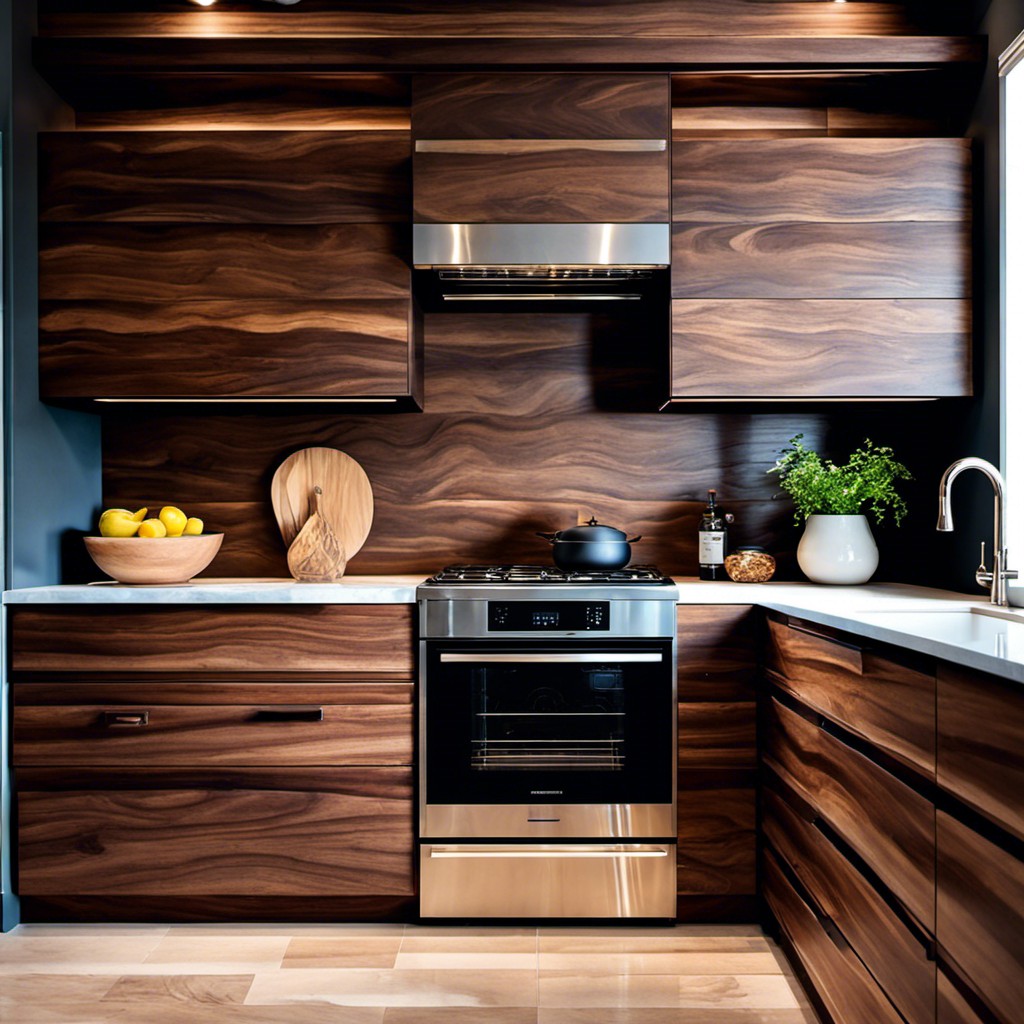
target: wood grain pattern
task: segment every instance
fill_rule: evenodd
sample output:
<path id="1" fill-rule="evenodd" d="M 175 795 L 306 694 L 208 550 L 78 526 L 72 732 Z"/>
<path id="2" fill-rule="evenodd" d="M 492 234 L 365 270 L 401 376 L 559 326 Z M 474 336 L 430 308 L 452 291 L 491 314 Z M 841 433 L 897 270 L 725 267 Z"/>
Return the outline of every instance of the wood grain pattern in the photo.
<path id="1" fill-rule="evenodd" d="M 456 75 L 431 74 L 414 76 L 411 113 L 413 139 L 664 139 L 668 137 L 669 83 L 668 75 L 498 74 L 465 73 Z"/>
<path id="2" fill-rule="evenodd" d="M 324 672 L 368 672 L 413 673 L 413 606 L 400 605 L 305 605 L 266 608 L 221 606 L 191 609 L 132 606 L 113 610 L 98 607 L 62 609 L 20 608 L 12 614 L 10 640 L 13 672 L 160 672 L 276 671 L 283 673 Z"/>
<path id="3" fill-rule="evenodd" d="M 969 222 L 807 223 L 674 224 L 672 238 L 672 293 L 674 298 L 959 298 L 971 295 L 971 231 Z"/>
<path id="4" fill-rule="evenodd" d="M 748 702 L 755 698 L 758 673 L 758 615 L 751 605 L 687 605 L 677 607 L 677 693 L 680 701 L 731 701 Z"/>
<path id="5" fill-rule="evenodd" d="M 873 1024 L 903 1024 L 901 1018 L 851 948 L 833 940 L 817 918 L 815 911 L 803 901 L 784 876 L 770 853 L 766 853 L 764 860 L 764 893 L 768 906 L 789 938 L 814 986 L 836 1024 L 859 1024 L 869 1021 Z"/>
<path id="6" fill-rule="evenodd" d="M 413 220 L 418 223 L 552 223 L 597 222 L 659 222 L 669 220 L 668 152 L 613 152 L 567 148 L 546 152 L 480 154 L 417 152 L 413 158 Z"/>
<path id="7" fill-rule="evenodd" d="M 842 300 L 822 299 L 780 300 L 673 299 L 672 394 L 678 398 L 739 397 L 937 397 L 971 395 L 971 308 L 967 300 L 913 299 Z"/>
<path id="8" fill-rule="evenodd" d="M 270 35 L 281 31 L 282 21 L 292 33 L 332 36 L 369 35 L 404 36 L 498 35 L 517 36 L 609 35 L 624 36 L 763 34 L 766 15 L 762 6 L 750 0 L 559 0 L 513 0 L 487 4 L 467 19 L 464 5 L 455 0 L 389 4 L 327 3 L 322 0 L 306 0 L 301 9 L 287 12 L 287 18 L 247 8 L 187 13 L 171 2 L 140 2 L 115 6 L 93 2 L 84 8 L 61 0 L 48 0 L 42 5 L 40 29 L 44 35 L 135 35 L 195 33 L 197 22 L 207 32 Z M 814 8 L 792 0 L 772 3 L 772 27 L 776 32 L 798 35 L 875 34 L 907 32 L 922 25 L 899 3 L 858 4 L 843 10 Z"/>
<path id="9" fill-rule="evenodd" d="M 409 76 L 373 73 L 273 74 L 227 76 L 204 73 L 198 69 L 186 76 L 137 75 L 95 76 L 87 83 L 66 83 L 61 75 L 55 82 L 59 90 L 69 89 L 75 96 L 76 130 L 130 130 L 143 129 L 205 131 L 215 130 L 272 129 L 408 130 L 410 89 Z"/>
<path id="10" fill-rule="evenodd" d="M 963 997 L 954 985 L 940 970 L 937 975 L 937 995 L 936 1018 L 937 1024 L 985 1024 Z"/>
<path id="11" fill-rule="evenodd" d="M 252 299 L 150 303 L 42 303 L 40 310 L 40 394 L 47 399 L 114 397 L 366 396 L 401 396 L 410 394 L 409 306 L 406 301 L 353 300 L 307 303 Z"/>
<path id="12" fill-rule="evenodd" d="M 305 705 L 311 710 L 321 710 L 321 721 L 288 720 L 289 706 L 151 706 L 144 693 L 137 693 L 135 700 L 113 706 L 115 711 L 146 712 L 147 724 L 135 727 L 111 727 L 104 721 L 109 708 L 81 705 L 17 708 L 14 718 L 12 755 L 17 765 L 110 766 L 268 765 L 272 766 L 411 765 L 413 752 L 413 717 L 409 705 Z"/>
<path id="13" fill-rule="evenodd" d="M 85 300 L 115 303 L 132 302 L 168 303 L 215 299 L 251 300 L 256 297 L 314 304 L 324 300 L 380 299 L 405 300 L 409 295 L 408 229 L 390 224 L 257 225 L 80 223 L 68 224 L 49 222 L 40 225 L 40 298 L 44 300 Z"/>
<path id="14" fill-rule="evenodd" d="M 998 678 L 941 662 L 938 671 L 938 752 L 937 779 L 940 786 L 964 801 L 1018 838 L 1024 840 L 1024 715 L 1021 709 L 1019 688 Z"/>
<path id="15" fill-rule="evenodd" d="M 315 224 L 408 221 L 410 139 L 407 132 L 286 132 L 142 132 L 57 132 L 40 134 L 40 218 L 44 221 L 97 221 Z"/>
<path id="16" fill-rule="evenodd" d="M 767 734 L 762 740 L 765 761 L 859 853 L 906 908 L 929 932 L 934 929 L 935 872 L 934 865 L 934 808 L 929 802 L 871 761 L 772 699 L 766 703 L 764 725 Z"/>
<path id="17" fill-rule="evenodd" d="M 981 837 L 942 811 L 937 812 L 937 909 L 936 937 L 942 952 L 956 964 L 975 992 L 1000 1020 L 1010 1021 L 1016 1018 L 1024 1001 L 1024 945 L 1020 942 L 1024 931 L 1024 863 Z"/>
<path id="18" fill-rule="evenodd" d="M 757 760 L 756 704 L 739 702 L 725 703 L 704 701 L 696 703 L 679 703 L 678 708 L 678 762 L 681 773 L 689 768 L 704 769 L 734 769 L 755 768 Z"/>
<path id="19" fill-rule="evenodd" d="M 348 795 L 267 789 L 70 792 L 19 792 L 19 890 L 26 895 L 88 894 L 135 895 L 412 895 L 412 772 L 404 768 L 354 769 Z"/>
<path id="20" fill-rule="evenodd" d="M 673 219 L 682 222 L 743 224 L 793 222 L 854 222 L 929 221 L 970 222 L 970 140 L 960 139 L 829 139 L 738 140 L 678 142 L 672 147 Z"/>
<path id="21" fill-rule="evenodd" d="M 916 665 L 896 660 L 898 653 L 875 650 L 868 644 L 860 647 L 855 639 L 837 642 L 811 624 L 789 623 L 779 616 L 769 615 L 766 665 L 775 672 L 774 682 L 808 705 L 912 767 L 924 772 L 929 777 L 935 776 L 935 669 L 923 659 Z"/>
<path id="22" fill-rule="evenodd" d="M 776 854 L 792 869 L 826 915 L 833 921 L 906 1020 L 923 1023 L 934 1019 L 934 1007 L 936 971 L 934 960 L 929 960 L 925 948 L 871 886 L 812 824 L 804 820 L 773 790 L 765 790 L 762 797 L 762 826 L 764 835 Z"/>
<path id="23" fill-rule="evenodd" d="M 756 893 L 756 798 L 754 789 L 707 789 L 703 790 L 680 790 L 678 801 L 677 891 L 679 895 L 734 895 Z"/>
<path id="24" fill-rule="evenodd" d="M 688 104 L 672 107 L 671 122 L 673 140 L 692 137 L 691 133 L 750 131 L 791 132 L 805 134 L 824 135 L 827 130 L 827 113 L 825 108 L 788 106 L 764 106 L 717 105 L 703 106 Z"/>
<path id="25" fill-rule="evenodd" d="M 732 69 L 759 65 L 804 68 L 809 65 L 847 69 L 860 66 L 907 67 L 953 63 L 976 64 L 985 59 L 985 43 L 975 37 L 932 35 L 896 36 L 724 36 L 564 36 L 393 36 L 290 37 L 277 34 L 264 36 L 140 36 L 120 38 L 69 37 L 40 39 L 34 49 L 35 65 L 43 73 L 71 84 L 125 71 L 153 74 L 268 72 L 326 73 L 343 66 L 347 71 L 451 71 L 466 67 L 544 68 L 556 71 L 577 65 L 592 69 L 634 72 L 647 67 L 659 72 L 695 66 Z"/>

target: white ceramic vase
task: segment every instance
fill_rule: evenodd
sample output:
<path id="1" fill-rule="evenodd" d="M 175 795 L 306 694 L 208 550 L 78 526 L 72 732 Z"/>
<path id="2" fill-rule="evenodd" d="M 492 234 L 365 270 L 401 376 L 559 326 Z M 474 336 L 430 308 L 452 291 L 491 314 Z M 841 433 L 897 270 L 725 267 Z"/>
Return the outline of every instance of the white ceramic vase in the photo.
<path id="1" fill-rule="evenodd" d="M 851 515 L 813 514 L 808 517 L 805 529 L 797 547 L 797 560 L 802 571 L 812 582 L 839 585 L 853 585 L 867 582 L 876 570 L 879 559 L 878 550 L 865 515 Z"/>

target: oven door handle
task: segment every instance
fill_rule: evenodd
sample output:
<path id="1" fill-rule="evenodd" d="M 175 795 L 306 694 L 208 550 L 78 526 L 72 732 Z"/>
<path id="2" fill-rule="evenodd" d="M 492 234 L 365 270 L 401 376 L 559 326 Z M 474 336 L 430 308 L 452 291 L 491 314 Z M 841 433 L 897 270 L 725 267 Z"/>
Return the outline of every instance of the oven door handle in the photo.
<path id="1" fill-rule="evenodd" d="M 606 859 L 661 858 L 669 856 L 669 847 L 657 845 L 643 845 L 615 848 L 603 846 L 569 845 L 551 846 L 538 847 L 524 846 L 490 848 L 451 846 L 432 846 L 427 849 L 428 855 L 435 859 L 474 858 L 504 858 L 509 859 L 532 858 L 602 858 Z"/>
<path id="2" fill-rule="evenodd" d="M 501 653 L 485 654 L 442 652 L 439 657 L 442 663 L 496 664 L 503 663 L 579 664 L 586 663 L 663 663 L 662 652 L 588 652 L 566 653 Z"/>

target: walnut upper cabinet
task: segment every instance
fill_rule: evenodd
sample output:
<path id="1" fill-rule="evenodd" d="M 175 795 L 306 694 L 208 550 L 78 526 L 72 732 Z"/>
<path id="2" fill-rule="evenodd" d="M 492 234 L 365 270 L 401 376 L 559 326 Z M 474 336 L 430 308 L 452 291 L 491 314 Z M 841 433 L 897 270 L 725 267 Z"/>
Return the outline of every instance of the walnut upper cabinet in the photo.
<path id="1" fill-rule="evenodd" d="M 429 74 L 414 76 L 411 127 L 415 147 L 413 201 L 415 223 L 520 223 L 665 222 L 669 221 L 669 77 L 661 74 L 509 74 Z"/>
<path id="2" fill-rule="evenodd" d="M 970 395 L 971 281 L 971 149 L 966 139 L 808 137 L 704 139 L 690 137 L 673 141 L 672 394 L 678 400 L 929 398 Z"/>
<path id="3" fill-rule="evenodd" d="M 410 300 L 409 242 L 409 134 L 399 130 L 139 130 L 44 133 L 40 138 L 40 393 L 49 401 L 296 401 L 414 401 L 419 392 L 418 318 Z"/>

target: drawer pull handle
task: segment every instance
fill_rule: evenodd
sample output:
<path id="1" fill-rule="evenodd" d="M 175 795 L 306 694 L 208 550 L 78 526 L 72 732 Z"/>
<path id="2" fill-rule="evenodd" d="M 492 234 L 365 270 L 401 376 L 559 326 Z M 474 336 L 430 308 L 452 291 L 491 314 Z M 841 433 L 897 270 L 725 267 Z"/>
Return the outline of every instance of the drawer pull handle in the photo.
<path id="1" fill-rule="evenodd" d="M 323 708 L 319 706 L 285 706 L 280 706 L 256 709 L 252 717 L 252 721 L 263 722 L 322 722 L 324 718 Z"/>
<path id="2" fill-rule="evenodd" d="M 149 711 L 130 712 L 104 711 L 102 715 L 102 724 L 108 728 L 136 728 L 148 726 L 149 722 Z"/>
<path id="3" fill-rule="evenodd" d="M 821 633 L 802 625 L 796 625 L 791 620 L 788 624 L 789 628 L 795 631 L 863 655 L 867 648 L 851 642 L 839 639 L 833 636 Z"/>

